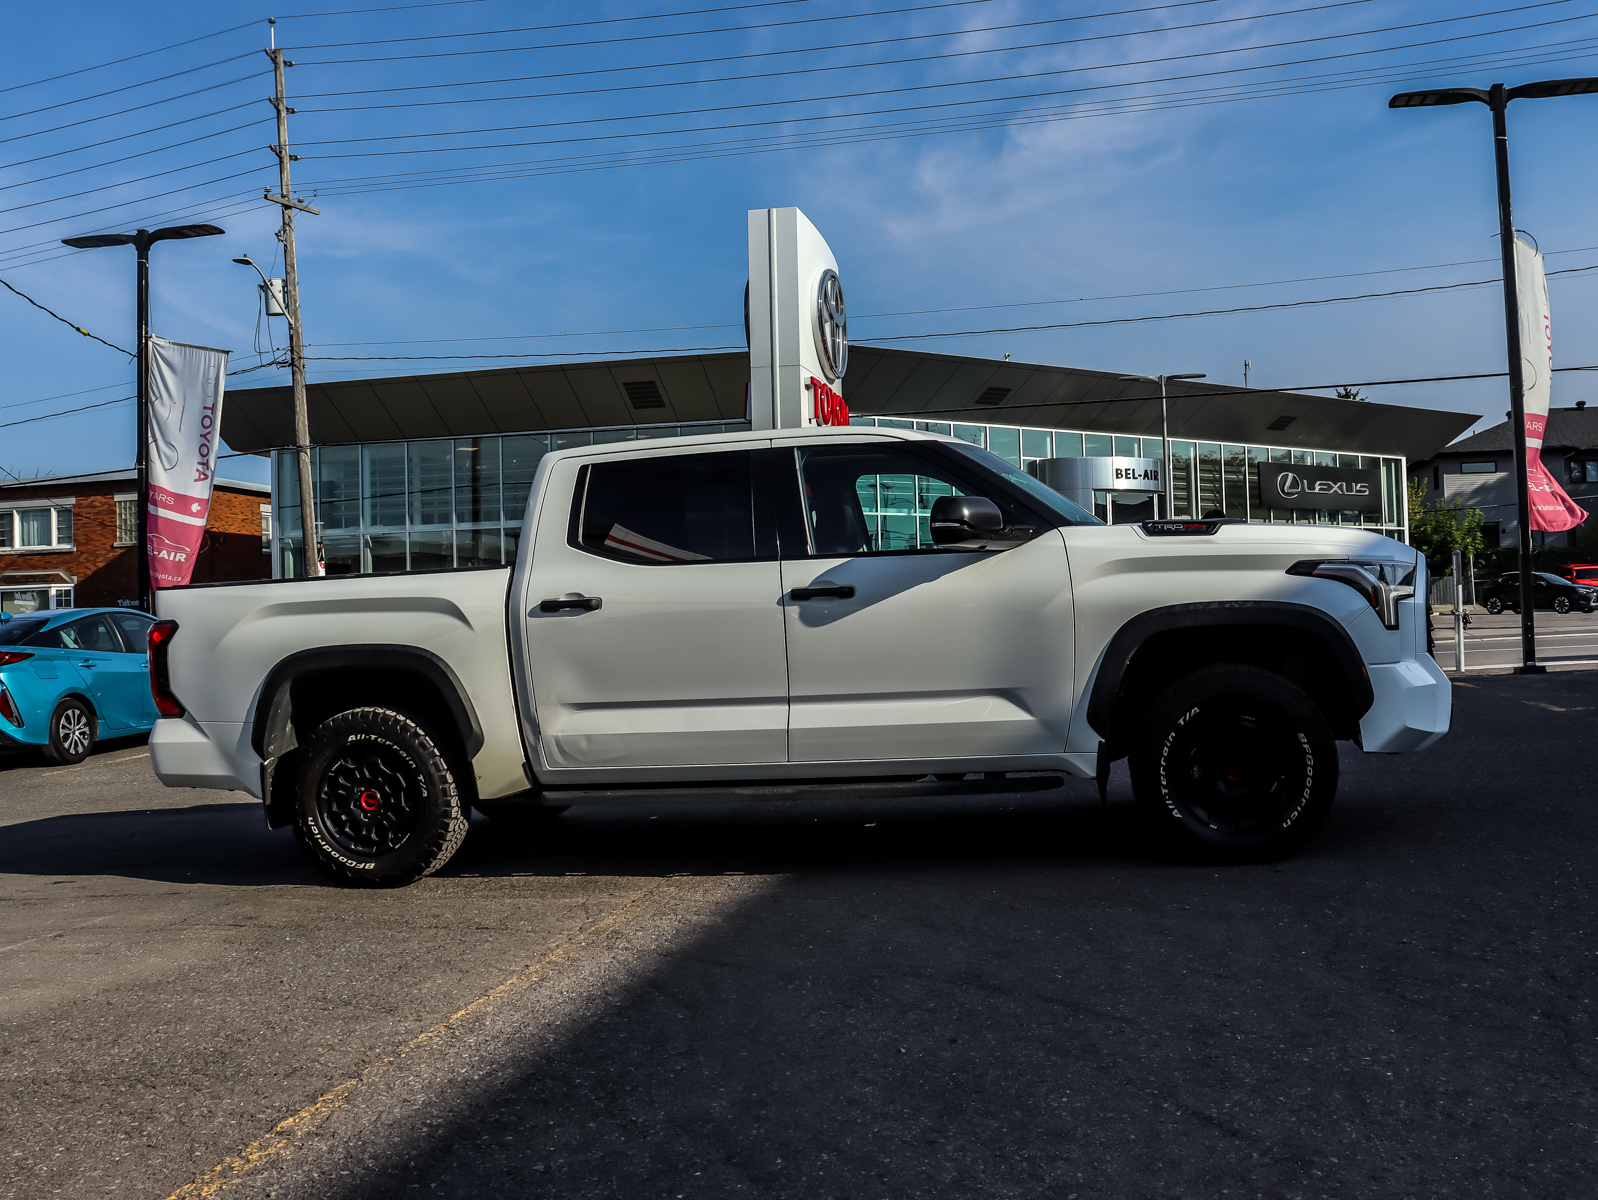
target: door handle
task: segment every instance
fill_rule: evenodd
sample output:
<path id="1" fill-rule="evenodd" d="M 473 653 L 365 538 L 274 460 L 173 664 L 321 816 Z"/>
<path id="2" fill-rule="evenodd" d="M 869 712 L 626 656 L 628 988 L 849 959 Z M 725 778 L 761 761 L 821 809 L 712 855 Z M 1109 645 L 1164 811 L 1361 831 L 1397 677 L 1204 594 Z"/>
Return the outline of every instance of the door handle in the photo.
<path id="1" fill-rule="evenodd" d="M 93 668 L 97 666 L 97 662 L 90 660 L 82 660 L 78 665 L 87 668 Z"/>
<path id="2" fill-rule="evenodd" d="M 568 610 L 596 611 L 602 607 L 602 599 L 598 597 L 589 597 L 574 593 L 569 593 L 560 597 L 541 600 L 539 604 L 539 611 L 551 613 Z"/>
<path id="3" fill-rule="evenodd" d="M 803 601 L 817 598 L 829 597 L 845 599 L 853 598 L 857 592 L 854 586 L 845 585 L 843 586 L 831 586 L 796 588 L 792 589 L 790 595 L 797 601 Z"/>

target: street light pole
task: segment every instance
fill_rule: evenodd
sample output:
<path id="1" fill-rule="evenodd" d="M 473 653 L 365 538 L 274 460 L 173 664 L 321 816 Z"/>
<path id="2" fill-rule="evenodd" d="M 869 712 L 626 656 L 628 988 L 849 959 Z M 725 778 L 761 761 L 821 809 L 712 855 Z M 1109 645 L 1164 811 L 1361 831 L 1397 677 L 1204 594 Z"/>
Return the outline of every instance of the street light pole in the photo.
<path id="1" fill-rule="evenodd" d="M 1205 373 L 1187 373 L 1183 374 L 1161 375 L 1155 377 L 1133 376 L 1121 376 L 1122 381 L 1157 381 L 1160 391 L 1162 443 L 1162 482 L 1164 509 L 1164 520 L 1172 517 L 1171 460 L 1168 415 L 1168 381 L 1206 379 Z"/>
<path id="2" fill-rule="evenodd" d="M 155 614 L 148 554 L 149 338 L 149 254 L 151 246 L 159 241 L 184 239 L 224 234 L 224 229 L 210 224 L 196 224 L 118 234 L 92 235 L 62 239 L 63 244 L 79 249 L 132 245 L 136 251 L 137 362 L 136 373 L 137 442 L 135 455 L 136 491 L 136 562 L 138 603 L 140 610 Z"/>
<path id="3" fill-rule="evenodd" d="M 1389 108 L 1435 107 L 1474 102 L 1486 104 L 1492 112 L 1506 334 L 1506 352 L 1510 392 L 1512 435 L 1516 470 L 1520 609 L 1523 662 L 1517 673 L 1534 674 L 1547 671 L 1536 659 L 1529 490 L 1529 471 L 1524 412 L 1525 391 L 1520 309 L 1515 258 L 1506 115 L 1507 104 L 1514 99 L 1554 97 L 1598 92 L 1598 77 L 1543 81 L 1510 88 L 1495 83 L 1489 90 L 1461 87 L 1398 94 L 1389 99 Z"/>

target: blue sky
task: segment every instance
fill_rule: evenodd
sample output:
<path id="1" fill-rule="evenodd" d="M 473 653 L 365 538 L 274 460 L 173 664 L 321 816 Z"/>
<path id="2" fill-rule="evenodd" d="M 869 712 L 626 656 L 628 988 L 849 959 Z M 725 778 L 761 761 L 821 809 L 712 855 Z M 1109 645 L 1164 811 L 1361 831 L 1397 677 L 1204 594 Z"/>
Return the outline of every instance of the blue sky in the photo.
<path id="1" fill-rule="evenodd" d="M 303 305 L 312 380 L 511 364 L 517 359 L 351 360 L 344 356 L 536 354 L 570 359 L 741 343 L 745 209 L 798 204 L 836 249 L 858 341 L 1142 373 L 1201 371 L 1223 382 L 1286 387 L 1502 370 L 1502 302 L 1495 286 L 1226 315 L 962 337 L 962 330 L 1109 321 L 1497 279 L 1490 117 L 1481 105 L 1391 113 L 1385 99 L 1400 89 L 1598 74 L 1598 0 L 1514 4 L 1432 0 L 1201 0 L 1158 6 L 1133 0 L 982 0 L 936 4 L 819 0 L 556 4 L 502 0 L 388 7 L 330 0 L 313 14 L 279 15 L 277 40 L 288 49 L 296 189 L 323 211 L 298 223 Z M 12 7 L 0 72 L 0 279 L 112 343 L 132 347 L 132 250 L 64 251 L 60 236 L 208 219 L 228 236 L 155 247 L 153 327 L 162 336 L 232 349 L 234 369 L 250 366 L 283 322 L 259 323 L 254 276 L 231 257 L 275 258 L 277 213 L 258 198 L 276 179 L 265 10 L 237 3 L 90 3 Z M 0 468 L 23 475 L 111 469 L 132 461 L 132 370 L 129 362 L 0 289 Z M 1554 271 L 1598 264 L 1598 96 L 1519 102 L 1510 109 L 1517 225 L 1535 235 Z M 1598 365 L 1595 271 L 1551 278 L 1556 366 Z M 1371 399 L 1500 415 L 1507 404 L 1503 380 L 1365 388 Z M 1598 400 L 1597 373 L 1556 375 L 1554 404 Z M 234 378 L 232 387 L 287 381 L 272 367 Z M 264 465 L 246 457 L 225 473 L 264 480 Z"/>

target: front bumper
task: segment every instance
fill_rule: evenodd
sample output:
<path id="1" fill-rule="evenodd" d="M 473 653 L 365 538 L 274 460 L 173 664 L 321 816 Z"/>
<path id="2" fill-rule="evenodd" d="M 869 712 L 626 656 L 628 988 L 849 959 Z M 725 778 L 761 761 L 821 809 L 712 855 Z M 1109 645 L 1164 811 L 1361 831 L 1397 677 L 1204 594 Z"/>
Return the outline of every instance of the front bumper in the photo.
<path id="1" fill-rule="evenodd" d="M 1425 749 L 1448 732 L 1451 718 L 1452 694 L 1450 681 L 1430 656 L 1390 663 L 1370 665 L 1368 670 L 1375 701 L 1360 722 L 1361 748 L 1368 753 L 1397 753 Z"/>

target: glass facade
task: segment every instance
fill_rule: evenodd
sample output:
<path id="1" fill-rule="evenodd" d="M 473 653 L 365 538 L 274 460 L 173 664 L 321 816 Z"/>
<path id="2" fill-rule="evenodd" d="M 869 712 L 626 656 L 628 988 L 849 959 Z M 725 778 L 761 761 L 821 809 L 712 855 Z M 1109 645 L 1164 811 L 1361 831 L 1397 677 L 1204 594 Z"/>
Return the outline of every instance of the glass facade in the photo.
<path id="1" fill-rule="evenodd" d="M 327 574 L 342 574 L 494 566 L 514 560 L 524 510 L 539 460 L 549 451 L 584 445 L 746 430 L 745 422 L 713 422 L 557 431 L 546 433 L 321 446 L 312 448 L 312 471 Z M 280 449 L 272 454 L 276 514 L 274 564 L 275 576 L 304 575 L 304 544 L 296 455 Z"/>
<path id="2" fill-rule="evenodd" d="M 1405 464 L 1402 458 L 1343 454 L 1295 448 L 1203 442 L 1172 438 L 1170 470 L 1173 516 L 1193 518 L 1216 512 L 1258 523 L 1338 524 L 1358 526 L 1407 541 L 1407 507 L 1404 488 Z M 1378 469 L 1381 473 L 1383 505 L 1381 513 L 1267 509 L 1261 502 L 1259 465 L 1262 461 Z M 1000 426 L 954 424 L 953 435 L 983 447 L 1032 473 L 1037 460 L 1050 457 L 1163 457 L 1161 438 Z M 1106 493 L 1095 493 L 1096 511 L 1101 518 L 1127 522 L 1152 517 L 1150 502 L 1134 504 L 1130 495 L 1117 499 L 1112 510 Z M 851 424 L 910 428 L 912 421 L 855 416 Z M 915 516 L 923 522 L 929 513 L 931 499 L 917 505 Z M 913 422 L 915 428 L 933 429 L 932 422 Z"/>
<path id="3" fill-rule="evenodd" d="M 513 561 L 527 499 L 538 462 L 550 451 L 576 446 L 746 430 L 744 421 L 554 431 L 543 433 L 314 447 L 312 453 L 319 522 L 328 574 L 493 566 Z M 1353 455 L 1291 447 L 1229 444 L 1172 439 L 1170 471 L 1174 517 L 1199 517 L 1219 511 L 1254 522 L 1356 525 L 1406 541 L 1405 464 L 1402 458 Z M 851 425 L 915 429 L 952 436 L 984 448 L 1030 473 L 1045 458 L 1116 456 L 1162 459 L 1162 439 L 1091 432 L 854 416 Z M 1267 509 L 1260 503 L 1260 462 L 1312 464 L 1380 469 L 1383 503 L 1381 513 Z M 920 477 L 884 475 L 858 485 L 874 546 L 927 544 L 931 504 L 950 489 Z M 273 453 L 275 525 L 274 575 L 303 575 L 303 537 L 295 456 L 281 449 Z M 1155 516 L 1151 501 L 1096 493 L 1099 517 L 1124 523 Z"/>

